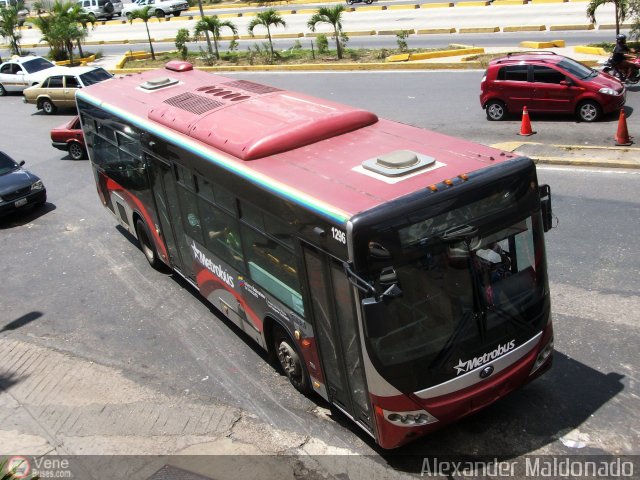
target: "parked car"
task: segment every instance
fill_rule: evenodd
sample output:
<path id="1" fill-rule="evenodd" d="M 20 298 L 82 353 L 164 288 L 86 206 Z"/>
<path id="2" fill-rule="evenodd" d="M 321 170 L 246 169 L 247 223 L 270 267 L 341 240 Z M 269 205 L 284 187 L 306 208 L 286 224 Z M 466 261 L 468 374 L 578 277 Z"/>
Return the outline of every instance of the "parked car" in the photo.
<path id="1" fill-rule="evenodd" d="M 57 112 L 58 108 L 75 108 L 75 93 L 78 88 L 86 87 L 113 77 L 110 73 L 100 67 L 69 67 L 64 73 L 64 75 L 57 74 L 47 78 L 40 84 L 25 89 L 23 93 L 24 97 L 24 102 L 34 104 L 46 114 L 53 114 Z"/>
<path id="2" fill-rule="evenodd" d="M 26 207 L 43 205 L 46 201 L 46 190 L 43 183 L 39 177 L 22 168 L 24 161 L 17 163 L 5 153 L 0 151 L 0 216 Z"/>
<path id="3" fill-rule="evenodd" d="M 550 52 L 525 52 L 511 54 L 491 61 L 482 79 L 480 100 L 489 120 L 502 120 L 509 113 L 522 112 L 524 105 L 531 112 L 567 113 L 576 115 L 581 121 L 592 122 L 597 120 L 604 114 L 618 110 L 625 104 L 626 92 L 623 84 L 610 75 L 596 71 L 570 58 Z"/>
<path id="4" fill-rule="evenodd" d="M 123 6 L 121 0 L 79 0 L 77 3 L 81 6 L 83 11 L 94 20 L 98 18 L 105 18 L 110 21 L 115 16 L 121 16 L 122 14 Z"/>
<path id="5" fill-rule="evenodd" d="M 18 26 L 23 26 L 30 12 L 27 8 L 23 7 L 18 10 L 17 15 L 17 20 Z M 0 0 L 0 9 L 8 8 L 8 7 L 17 5 L 17 0 Z M 2 20 L 0 17 L 0 26 L 2 26 Z"/>
<path id="6" fill-rule="evenodd" d="M 43 57 L 35 56 L 26 56 L 24 57 L 15 57 L 10 60 L 0 64 L 0 96 L 4 96 L 9 92 L 21 92 L 26 88 L 32 85 L 39 83 L 51 74 L 64 72 L 69 67 L 58 66 Z"/>
<path id="7" fill-rule="evenodd" d="M 79 116 L 75 116 L 73 119 L 51 130 L 50 134 L 52 142 L 52 146 L 56 148 L 67 152 L 72 159 L 79 160 L 87 157 L 87 155 L 83 132 L 81 128 Z"/>
<path id="8" fill-rule="evenodd" d="M 129 19 L 133 11 L 151 5 L 153 14 L 157 17 L 161 18 L 167 15 L 179 16 L 182 12 L 189 9 L 189 3 L 183 0 L 138 0 L 135 2 L 125 6 L 122 13 Z"/>

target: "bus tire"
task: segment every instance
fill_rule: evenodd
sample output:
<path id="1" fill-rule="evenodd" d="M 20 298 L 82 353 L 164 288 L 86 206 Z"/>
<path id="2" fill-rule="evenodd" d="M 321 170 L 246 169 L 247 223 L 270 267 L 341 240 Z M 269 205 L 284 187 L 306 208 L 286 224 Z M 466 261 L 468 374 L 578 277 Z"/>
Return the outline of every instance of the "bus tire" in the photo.
<path id="1" fill-rule="evenodd" d="M 161 270 L 164 266 L 163 262 L 160 259 L 154 244 L 149 233 L 149 231 L 146 225 L 142 219 L 138 218 L 135 224 L 136 233 L 138 238 L 139 245 L 149 264 L 156 270 Z"/>
<path id="2" fill-rule="evenodd" d="M 309 375 L 297 348 L 290 336 L 279 326 L 275 326 L 273 334 L 274 344 L 274 350 L 278 363 L 288 378 L 291 384 L 301 393 L 306 394 L 311 393 L 311 385 Z"/>

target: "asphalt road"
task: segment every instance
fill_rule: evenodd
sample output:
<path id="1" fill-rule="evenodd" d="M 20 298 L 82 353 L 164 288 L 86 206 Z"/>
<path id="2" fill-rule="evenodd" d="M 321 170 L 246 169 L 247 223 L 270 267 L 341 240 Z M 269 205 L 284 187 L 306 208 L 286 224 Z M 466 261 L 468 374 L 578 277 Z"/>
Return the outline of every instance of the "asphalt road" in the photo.
<path id="1" fill-rule="evenodd" d="M 549 41 L 559 39 L 565 40 L 567 46 L 586 45 L 603 42 L 611 42 L 615 38 L 612 31 L 593 31 L 541 32 L 512 32 L 489 34 L 450 34 L 410 35 L 407 41 L 409 48 L 444 48 L 452 44 L 459 44 L 483 47 L 515 47 L 524 41 Z M 351 36 L 348 43 L 348 48 L 378 48 L 397 49 L 396 36 Z M 83 48 L 85 52 L 99 52 L 105 55 L 121 55 L 131 50 L 148 50 L 148 43 L 137 44 L 117 44 L 87 45 Z M 274 47 L 278 50 L 285 50 L 293 47 L 296 39 L 274 39 Z M 154 42 L 154 49 L 161 51 L 175 50 L 175 44 L 171 42 Z M 244 51 L 263 40 L 238 40 L 238 49 Z M 25 49 L 33 54 L 48 56 L 49 48 L 44 45 L 40 47 Z M 207 49 L 204 41 L 188 43 L 188 50 L 197 52 L 199 48 Z M 310 49 L 312 38 L 301 38 L 297 40 L 302 44 L 303 48 Z M 229 41 L 222 41 L 219 45 L 220 51 L 228 51 Z M 3 58 L 7 58 L 11 52 L 4 48 L 0 53 Z M 330 47 L 335 49 L 335 44 L 330 39 Z"/>
<path id="2" fill-rule="evenodd" d="M 479 101 L 482 71 L 440 72 L 417 71 L 411 72 L 294 73 L 246 73 L 242 77 L 279 87 L 316 95 L 320 92 L 333 100 L 369 109 L 383 116 L 390 116 L 399 121 L 487 144 L 523 140 L 517 134 L 520 130 L 521 117 L 518 113 L 501 122 L 488 121 Z M 613 146 L 618 120 L 617 114 L 607 115 L 602 121 L 590 124 L 578 122 L 572 115 L 566 116 L 531 114 L 531 122 L 537 133 L 524 140 L 549 144 Z M 630 135 L 640 134 L 640 116 L 633 113 L 640 108 L 640 86 L 635 86 L 628 90 L 626 111 Z"/>
<path id="3" fill-rule="evenodd" d="M 0 99 L 3 134 L 0 147 L 43 178 L 50 196 L 47 208 L 0 222 L 1 251 L 0 256 L 0 327 L 27 315 L 33 320 L 1 335 L 51 347 L 97 363 L 121 369 L 125 375 L 157 391 L 180 395 L 191 401 L 206 402 L 213 399 L 243 409 L 279 429 L 308 435 L 350 451 L 373 455 L 373 460 L 397 471 L 414 471 L 422 465 L 402 455 L 483 454 L 513 457 L 531 453 L 594 453 L 639 454 L 640 437 L 637 406 L 640 328 L 640 260 L 635 239 L 640 235 L 640 202 L 637 196 L 640 176 L 637 172 L 541 168 L 540 178 L 551 185 L 558 226 L 546 236 L 557 348 L 554 368 L 542 378 L 478 414 L 392 454 L 379 451 L 364 434 L 316 397 L 302 397 L 265 361 L 263 353 L 227 322 L 220 320 L 196 292 L 178 278 L 151 270 L 132 239 L 117 228 L 115 221 L 99 203 L 88 161 L 72 161 L 49 145 L 48 130 L 68 119 L 70 115 L 44 116 L 15 95 Z M 468 83 L 473 73 L 432 73 L 419 74 L 266 75 L 249 78 L 370 108 L 383 116 L 490 143 L 502 140 L 510 123 L 500 124 L 492 135 L 476 102 L 461 112 L 446 113 L 438 98 L 447 85 Z M 458 94 L 459 101 L 476 96 L 472 90 Z M 549 129 L 561 130 L 566 123 L 553 121 Z"/>

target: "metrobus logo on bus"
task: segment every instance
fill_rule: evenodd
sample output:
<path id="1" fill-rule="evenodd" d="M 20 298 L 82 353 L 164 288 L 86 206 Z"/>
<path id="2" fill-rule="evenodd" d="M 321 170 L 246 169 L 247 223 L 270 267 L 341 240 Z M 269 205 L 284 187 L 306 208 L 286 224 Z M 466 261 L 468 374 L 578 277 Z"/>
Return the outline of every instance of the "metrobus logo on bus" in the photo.
<path id="1" fill-rule="evenodd" d="M 198 247 L 195 242 L 192 241 L 191 249 L 192 249 L 194 257 L 198 262 L 223 281 L 230 287 L 234 289 L 234 278 L 225 268 L 220 265 L 215 263 L 202 252 Z"/>
<path id="2" fill-rule="evenodd" d="M 507 353 L 515 348 L 515 339 L 509 342 L 499 346 L 492 351 L 485 354 L 466 361 L 459 359 L 459 363 L 453 367 L 456 369 L 456 375 L 460 375 L 462 373 L 466 373 L 475 369 Z"/>

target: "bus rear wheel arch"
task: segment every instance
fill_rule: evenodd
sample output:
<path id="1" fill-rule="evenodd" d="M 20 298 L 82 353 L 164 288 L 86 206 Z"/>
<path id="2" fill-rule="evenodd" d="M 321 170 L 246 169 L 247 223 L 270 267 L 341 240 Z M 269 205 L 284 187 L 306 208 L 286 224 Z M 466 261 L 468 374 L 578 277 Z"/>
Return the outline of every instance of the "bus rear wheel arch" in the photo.
<path id="1" fill-rule="evenodd" d="M 312 391 L 310 379 L 303 358 L 298 349 L 296 343 L 292 340 L 290 336 L 281 326 L 274 324 L 272 330 L 271 337 L 273 341 L 273 352 L 278 364 L 288 378 L 291 384 L 300 392 L 304 394 L 308 394 Z"/>
<path id="2" fill-rule="evenodd" d="M 144 254 L 148 262 L 154 269 L 161 270 L 164 268 L 164 264 L 160 259 L 158 253 L 147 226 L 139 216 L 135 221 L 135 228 L 140 248 Z"/>

